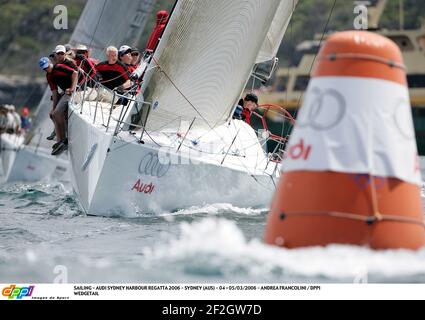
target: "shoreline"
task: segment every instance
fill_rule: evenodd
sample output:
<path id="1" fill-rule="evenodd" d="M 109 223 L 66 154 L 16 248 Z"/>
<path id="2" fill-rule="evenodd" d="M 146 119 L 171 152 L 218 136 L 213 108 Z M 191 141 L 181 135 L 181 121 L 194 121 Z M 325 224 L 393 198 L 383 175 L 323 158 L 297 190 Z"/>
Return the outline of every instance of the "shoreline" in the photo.
<path id="1" fill-rule="evenodd" d="M 0 74 L 0 104 L 14 104 L 18 109 L 24 106 L 27 106 L 31 109 L 35 109 L 39 102 L 42 96 L 47 85 L 46 81 L 44 77 L 35 77 L 16 75 L 10 75 Z"/>

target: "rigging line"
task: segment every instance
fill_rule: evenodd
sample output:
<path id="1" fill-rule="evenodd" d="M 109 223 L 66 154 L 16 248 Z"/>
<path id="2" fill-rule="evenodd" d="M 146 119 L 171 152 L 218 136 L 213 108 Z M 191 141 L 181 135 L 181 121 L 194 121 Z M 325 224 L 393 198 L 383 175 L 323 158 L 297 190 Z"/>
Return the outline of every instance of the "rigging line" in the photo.
<path id="1" fill-rule="evenodd" d="M 155 58 L 156 57 L 152 57 L 153 60 L 157 65 L 158 70 L 160 70 L 170 82 L 173 86 L 189 104 L 200 116 L 210 129 L 211 130 L 205 134 L 207 134 L 212 131 L 213 132 L 223 141 L 224 141 L 223 137 L 221 137 L 215 130 L 215 126 L 218 124 L 216 124 L 213 126 L 208 122 L 196 108 L 172 80 L 165 71 L 164 71 Z M 199 139 L 200 138 L 196 139 L 199 140 Z"/>
<path id="2" fill-rule="evenodd" d="M 175 122 L 176 122 L 180 121 L 181 123 L 181 117 L 177 117 L 172 120 L 166 123 L 160 127 L 153 129 L 155 130 L 149 130 L 153 133 L 158 132 L 156 133 L 160 133 L 162 132 L 161 130 L 166 128 L 171 124 Z M 162 117 L 165 119 L 166 119 L 166 117 Z"/>
<path id="3" fill-rule="evenodd" d="M 237 139 L 238 137 L 238 142 L 241 143 L 242 141 L 238 136 L 241 129 L 239 127 L 239 130 L 236 126 L 235 122 L 233 121 L 232 123 L 235 130 L 237 129 L 237 135 L 236 134 L 235 140 L 237 136 Z M 242 126 L 242 129 L 246 132 L 247 132 L 247 128 L 244 126 Z M 243 153 L 242 156 L 246 157 L 246 152 L 243 148 L 242 151 L 244 151 L 244 155 Z M 238 149 L 235 151 L 239 151 Z M 234 143 L 233 141 L 232 145 Z M 243 142 L 245 142 L 244 140 Z"/>
<path id="4" fill-rule="evenodd" d="M 127 146 L 135 142 L 140 144 L 140 140 L 135 135 L 131 134 L 131 136 L 136 140 L 132 141 L 125 141 L 122 137 L 118 135 L 117 135 L 114 137 L 118 139 L 116 140 L 124 141 L 123 143 L 124 143 L 123 145 L 118 147 L 113 150 L 110 151 L 113 152 L 114 152 Z M 151 141 L 159 147 L 162 148 L 163 146 L 161 145 L 153 139 L 151 135 L 146 131 L 144 132 L 151 140 Z M 129 132 L 128 130 L 127 132 Z"/>
<path id="5" fill-rule="evenodd" d="M 268 163 L 270 162 L 269 154 L 270 154 L 269 152 L 264 152 L 264 147 L 267 147 L 267 143 L 269 142 L 269 138 L 262 143 L 260 143 L 264 155 L 263 159 L 258 162 L 256 164 L 256 168 L 261 167 L 261 166 L 265 161 L 266 163 L 266 167 L 265 165 L 264 172 L 267 170 Z M 246 151 L 249 148 L 251 148 L 255 145 L 252 145 L 242 150 Z M 274 154 L 277 152 L 275 151 L 270 153 L 273 154 Z M 276 148 L 274 149 L 276 150 Z M 256 160 L 258 161 L 258 159 Z M 258 154 L 257 155 L 258 157 Z"/>
<path id="6" fill-rule="evenodd" d="M 242 138 L 238 137 L 238 141 L 240 142 L 247 143 L 252 143 L 238 150 L 242 152 L 243 150 L 244 154 L 243 156 L 247 157 L 246 156 L 247 154 L 247 150 L 248 150 L 258 145 L 262 146 L 261 147 L 261 153 L 265 155 L 264 149 L 263 149 L 265 145 L 268 141 L 267 140 L 262 143 L 259 140 L 258 136 L 258 132 L 254 130 L 255 134 L 256 134 L 255 138 L 250 139 L 246 139 L 242 140 L 240 139 Z M 243 125 L 243 130 L 249 134 L 249 132 L 245 125 L 244 127 Z M 236 122 L 232 122 L 235 129 L 236 130 L 237 129 L 235 123 Z M 259 155 L 257 151 L 257 153 L 257 160 L 258 162 L 258 157 Z M 256 163 L 256 168 L 258 167 L 258 163 Z M 265 159 L 261 160 L 262 161 Z"/>
<path id="7" fill-rule="evenodd" d="M 293 36 L 293 19 L 292 17 L 290 24 L 290 42 L 293 46 L 292 50 L 291 54 L 292 53 L 290 58 L 294 55 L 295 51 L 294 41 Z M 287 105 L 288 101 L 288 88 L 290 73 L 290 64 L 292 63 L 289 63 L 287 69 L 287 80 L 285 98 L 285 102 Z M 293 0 L 292 5 L 293 5 L 292 10 L 293 14 L 295 10 L 295 0 Z"/>
<path id="8" fill-rule="evenodd" d="M 131 133 L 129 133 L 133 131 L 127 131 L 131 136 L 134 140 L 135 141 L 127 141 L 122 137 L 119 134 L 115 136 L 116 139 L 124 143 L 120 146 L 115 148 L 115 149 L 110 151 L 111 153 L 121 149 L 136 142 L 136 143 L 140 143 L 139 137 L 138 139 L 135 135 L 136 134 Z M 152 141 L 156 144 L 161 147 L 157 142 L 152 139 Z M 148 133 L 145 131 L 149 138 L 150 137 Z M 120 133 L 123 132 L 122 130 Z"/>
<path id="9" fill-rule="evenodd" d="M 315 64 L 316 59 L 321 48 L 322 43 L 324 39 L 326 32 L 327 34 L 329 24 L 333 14 L 336 5 L 336 1 L 338 0 L 334 0 L 330 13 L 326 22 L 325 27 L 322 33 L 321 40 L 320 38 L 318 49 L 315 55 L 314 56 L 313 61 L 310 67 L 309 71 L 309 75 L 311 75 L 312 70 Z M 297 116 L 298 110 L 299 110 L 301 101 L 304 95 L 304 92 L 301 92 L 300 96 L 298 100 L 296 108 L 295 117 Z"/>
<path id="10" fill-rule="evenodd" d="M 290 64 L 292 63 L 289 63 L 287 69 L 287 80 L 286 84 L 285 103 L 287 106 L 288 102 L 288 98 L 289 100 L 288 92 L 288 88 L 290 76 Z M 290 43 L 293 45 L 294 40 L 293 37 L 293 15 L 290 22 Z M 284 131 L 286 126 L 285 125 L 285 121 L 283 121 L 282 124 L 281 137 L 283 137 Z M 295 10 L 295 0 L 293 0 L 292 5 L 292 15 L 294 14 Z M 295 46 L 293 46 L 292 50 L 292 55 L 290 56 L 293 56 L 295 52 Z M 289 135 L 290 127 L 289 125 L 288 128 L 286 135 L 287 136 Z"/>
<path id="11" fill-rule="evenodd" d="M 255 168 L 254 169 L 253 173 L 250 168 L 248 168 L 244 162 L 239 158 L 241 157 L 236 157 L 236 158 L 244 170 L 248 173 L 251 178 L 253 178 L 256 183 L 265 189 L 270 190 L 268 187 L 263 184 L 255 177 L 255 172 L 259 169 Z M 234 122 L 233 125 L 235 126 Z M 225 142 L 224 140 L 223 142 Z"/>
<path id="12" fill-rule="evenodd" d="M 97 24 L 93 33 L 92 38 L 89 45 L 90 48 L 92 44 L 96 33 L 100 23 L 101 19 L 103 15 L 104 10 L 106 6 L 106 4 L 108 0 L 105 0 L 102 8 L 101 11 Z"/>
<path id="13" fill-rule="evenodd" d="M 282 213 L 284 218 L 288 217 L 311 216 L 327 216 L 337 218 L 359 221 L 364 222 L 370 225 L 377 223 L 386 221 L 389 222 L 395 222 L 413 224 L 425 227 L 425 223 L 421 220 L 419 220 L 412 218 L 395 215 L 381 215 L 379 218 L 373 215 L 364 215 L 353 213 L 342 212 L 334 211 L 324 212 L 319 211 L 315 212 L 295 212 L 287 213 L 289 212 Z"/>
<path id="14" fill-rule="evenodd" d="M 190 145 L 184 143 L 183 146 L 188 149 L 193 150 L 200 153 L 201 154 L 211 155 L 215 156 L 219 156 L 223 155 L 224 151 L 223 148 L 221 151 L 217 152 L 210 152 L 200 149 L 195 148 Z M 173 150 L 171 146 L 170 149 L 171 150 Z M 239 156 L 242 157 L 244 156 Z M 175 142 L 174 140 L 173 142 Z"/>
<path id="15" fill-rule="evenodd" d="M 191 102 L 187 97 L 178 87 L 169 76 L 163 69 L 159 64 L 157 60 L 153 57 L 154 62 L 156 63 L 159 69 L 165 76 L 170 82 L 173 86 L 188 103 L 205 122 L 210 128 L 210 129 L 214 129 L 199 111 Z"/>
<path id="16" fill-rule="evenodd" d="M 192 127 L 196 119 L 196 117 L 194 117 L 194 118 L 190 125 L 188 130 L 186 132 L 177 150 L 177 152 L 179 151 L 188 134 Z"/>
<path id="17" fill-rule="evenodd" d="M 251 92 L 253 92 L 255 87 L 255 80 L 256 80 L 255 76 L 252 76 L 252 83 Z"/>
<path id="18" fill-rule="evenodd" d="M 38 85 L 34 85 L 33 89 L 32 90 L 24 102 L 24 103 L 20 104 L 23 106 L 26 106 L 27 104 L 36 92 L 36 91 L 38 88 L 39 90 Z M 15 105 L 18 103 L 15 101 L 13 101 L 13 104 Z"/>
<path id="19" fill-rule="evenodd" d="M 277 190 L 277 186 L 273 176 L 271 175 L 269 175 L 270 178 L 274 186 L 275 190 Z"/>
<path id="20" fill-rule="evenodd" d="M 145 131 L 145 135 L 146 133 L 147 135 L 151 140 L 151 141 L 159 147 L 161 148 L 163 146 L 161 145 L 155 141 L 149 133 L 148 131 Z"/>
<path id="21" fill-rule="evenodd" d="M 256 134 L 256 138 L 241 140 L 241 138 L 239 136 L 237 141 L 246 143 L 244 142 L 250 143 L 252 140 L 252 144 L 249 145 L 238 150 L 245 152 L 244 153 L 246 154 L 243 156 L 247 156 L 246 155 L 247 150 L 248 150 L 259 144 L 261 144 L 260 145 L 262 149 L 262 153 L 266 155 L 266 154 L 263 150 L 264 146 L 267 144 L 270 139 L 265 139 L 265 140 L 262 144 L 259 140 L 258 135 L 258 131 L 256 131 L 254 130 Z M 263 161 L 267 160 L 267 156 L 265 156 L 265 157 L 260 163 L 256 165 L 256 169 Z M 243 126 L 243 130 L 246 132 L 249 132 L 245 126 Z M 235 123 L 236 122 L 232 122 L 234 128 L 237 129 Z M 257 152 L 257 156 L 258 158 L 258 154 Z"/>
<path id="22" fill-rule="evenodd" d="M 139 141 L 133 134 L 132 137 L 136 140 L 134 141 L 126 141 L 121 137 L 118 135 L 116 137 L 119 141 L 123 142 L 123 145 L 120 146 L 115 148 L 115 149 L 110 151 L 110 153 L 114 152 L 127 146 L 133 144 L 131 143 Z"/>

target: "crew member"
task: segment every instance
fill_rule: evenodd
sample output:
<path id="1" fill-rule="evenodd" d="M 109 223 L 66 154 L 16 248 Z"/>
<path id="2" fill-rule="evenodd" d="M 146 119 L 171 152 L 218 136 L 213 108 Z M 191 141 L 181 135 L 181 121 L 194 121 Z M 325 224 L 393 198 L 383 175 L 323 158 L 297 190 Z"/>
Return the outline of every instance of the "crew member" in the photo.
<path id="1" fill-rule="evenodd" d="M 78 78 L 78 72 L 65 64 L 58 63 L 54 67 L 47 57 L 40 58 L 39 64 L 40 68 L 46 72 L 46 77 L 52 93 L 52 99 L 53 101 L 50 116 L 55 126 L 55 130 L 57 138 L 57 143 L 53 146 L 52 155 L 58 155 L 67 149 L 68 143 L 66 135 L 67 114 L 68 108 L 68 104 L 71 95 L 76 89 Z M 61 89 L 63 92 L 59 94 L 58 89 Z"/>
<path id="2" fill-rule="evenodd" d="M 242 120 L 249 124 L 251 124 L 251 115 L 253 111 L 257 108 L 258 108 L 258 96 L 252 93 L 248 93 L 245 97 L 244 99 L 241 99 L 236 107 L 235 112 L 233 116 L 233 118 Z"/>
<path id="3" fill-rule="evenodd" d="M 30 130 L 31 126 L 31 120 L 29 116 L 29 108 L 25 106 L 24 106 L 21 111 L 20 122 L 21 120 L 21 128 L 26 132 Z"/>
<path id="4" fill-rule="evenodd" d="M 129 88 L 131 86 L 130 75 L 128 69 L 122 62 L 118 61 L 118 51 L 116 47 L 111 46 L 106 49 L 107 61 L 99 63 L 96 67 L 100 81 L 104 86 L 112 90 L 117 89 L 118 91 L 122 91 Z"/>
<path id="5" fill-rule="evenodd" d="M 84 45 L 78 45 L 76 49 L 75 50 L 75 62 L 78 67 L 80 67 L 85 74 L 88 78 L 88 86 L 92 86 L 97 79 L 97 72 L 94 60 L 90 59 L 89 55 L 89 51 L 87 47 Z"/>
<path id="6" fill-rule="evenodd" d="M 118 53 L 119 61 L 126 65 L 127 68 L 131 75 L 136 69 L 136 67 L 132 65 L 132 50 L 133 50 L 130 46 L 124 45 L 122 46 L 121 46 Z"/>

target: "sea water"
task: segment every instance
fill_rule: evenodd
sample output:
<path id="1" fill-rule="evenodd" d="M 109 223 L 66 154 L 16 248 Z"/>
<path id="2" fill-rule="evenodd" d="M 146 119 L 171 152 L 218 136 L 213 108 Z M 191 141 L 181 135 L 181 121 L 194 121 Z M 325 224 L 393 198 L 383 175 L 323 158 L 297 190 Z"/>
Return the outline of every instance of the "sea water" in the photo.
<path id="1" fill-rule="evenodd" d="M 6 185 L 0 187 L 0 283 L 53 283 L 60 273 L 70 283 L 230 283 L 350 283 L 357 282 L 420 283 L 425 282 L 425 249 L 415 252 L 402 250 L 376 251 L 361 247 L 341 245 L 290 250 L 265 245 L 262 240 L 268 212 L 267 208 L 240 208 L 224 203 L 189 208 L 176 212 L 165 212 L 159 215 L 142 214 L 134 218 L 107 218 L 86 216 L 79 207 L 69 185 L 57 182 Z M 425 170 L 425 157 L 420 160 Z"/>

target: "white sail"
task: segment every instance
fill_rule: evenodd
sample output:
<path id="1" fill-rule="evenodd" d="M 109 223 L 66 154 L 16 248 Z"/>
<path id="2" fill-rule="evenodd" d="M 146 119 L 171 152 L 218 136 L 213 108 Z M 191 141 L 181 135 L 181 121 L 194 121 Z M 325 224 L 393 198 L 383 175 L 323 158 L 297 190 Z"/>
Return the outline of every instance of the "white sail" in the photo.
<path id="1" fill-rule="evenodd" d="M 279 7 L 276 13 L 260 52 L 257 59 L 256 63 L 260 63 L 271 60 L 276 56 L 286 31 L 290 21 L 293 13 L 298 2 L 298 0 L 281 0 Z"/>
<path id="2" fill-rule="evenodd" d="M 98 58 L 104 57 L 105 48 L 111 45 L 118 46 L 125 44 L 133 47 L 137 44 L 157 0 L 122 0 L 118 1 L 114 0 L 89 0 L 74 31 L 70 41 L 71 45 L 84 44 L 91 48 L 93 57 Z"/>
<path id="3" fill-rule="evenodd" d="M 193 127 L 209 129 L 224 123 L 227 119 L 245 86 L 268 31 L 280 4 L 281 0 L 179 0 L 175 8 L 155 54 L 142 89 L 146 101 L 153 103 L 147 123 L 147 130 L 157 130 L 165 128 L 179 129 L 181 122 L 190 123 L 196 118 Z"/>
<path id="4" fill-rule="evenodd" d="M 118 46 L 125 44 L 132 46 L 138 42 L 149 16 L 153 11 L 156 0 L 89 0 L 86 5 L 71 38 L 69 43 L 73 45 L 84 44 L 91 49 L 92 57 L 101 60 L 105 60 L 104 51 L 110 45 Z M 46 138 L 53 130 L 53 124 L 49 117 L 49 113 L 51 106 L 51 90 L 47 88 L 39 105 L 36 112 L 35 125 L 33 129 L 33 137 L 30 144 L 50 148 L 52 143 L 47 141 Z"/>

